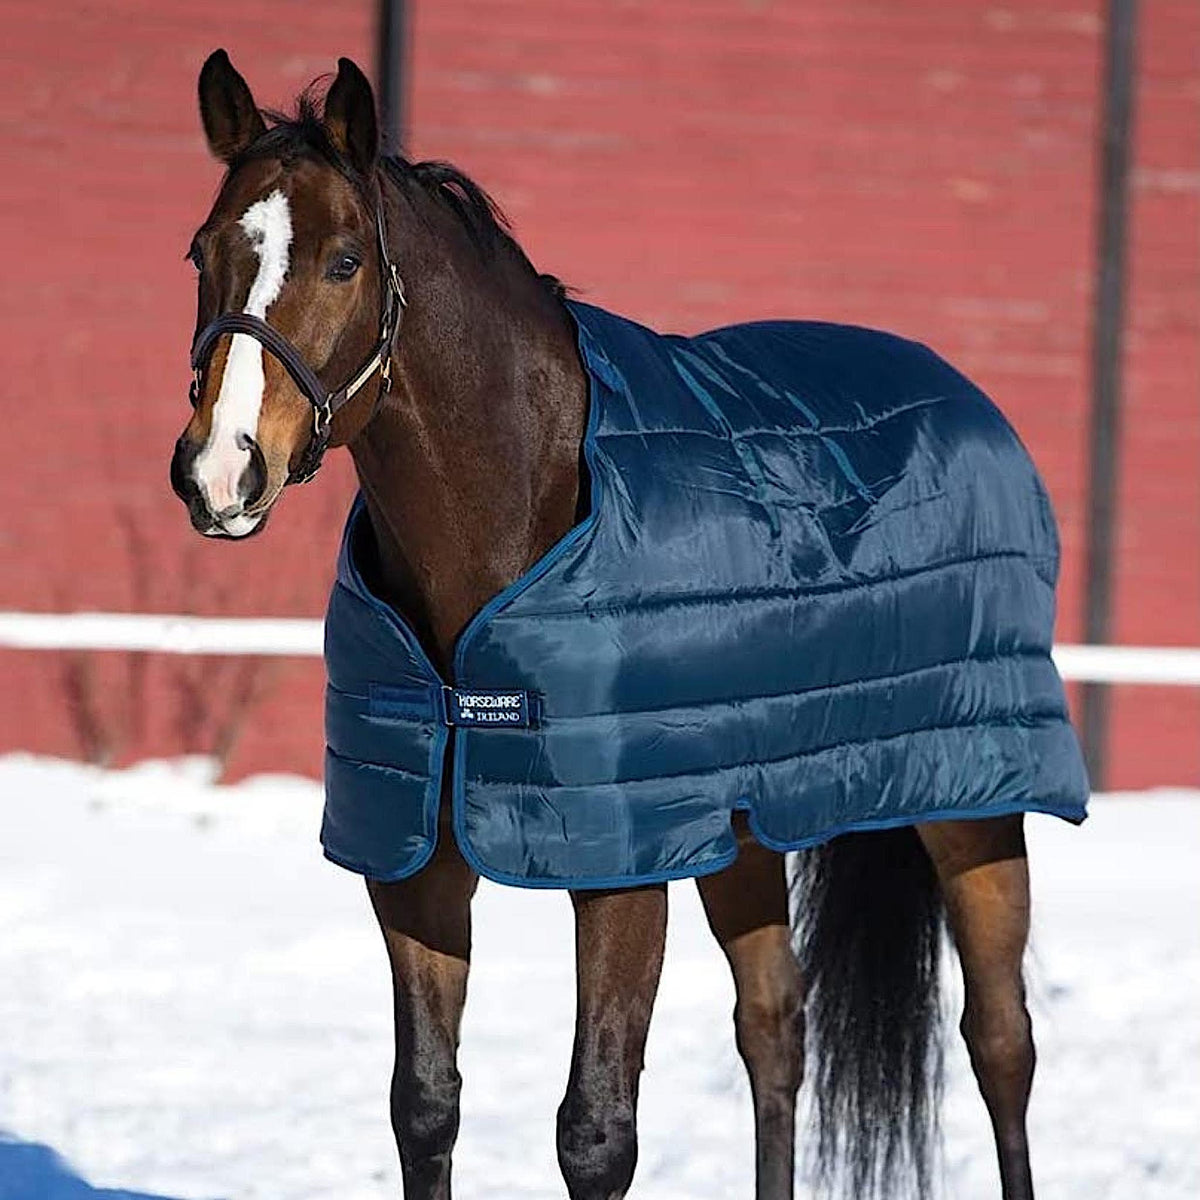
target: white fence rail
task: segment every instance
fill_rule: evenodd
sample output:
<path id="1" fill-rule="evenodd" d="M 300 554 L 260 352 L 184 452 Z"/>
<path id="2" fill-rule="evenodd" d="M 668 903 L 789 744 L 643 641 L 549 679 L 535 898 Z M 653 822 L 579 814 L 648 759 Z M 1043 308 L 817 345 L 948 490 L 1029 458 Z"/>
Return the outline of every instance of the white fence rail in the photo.
<path id="1" fill-rule="evenodd" d="M 1155 647 L 1059 644 L 1054 647 L 1053 656 L 1063 679 L 1090 682 L 1200 686 L 1200 649 L 1176 647 Z"/>
<path id="2" fill-rule="evenodd" d="M 322 653 L 322 621 L 309 619 L 175 616 L 131 613 L 94 613 L 42 614 L 0 611 L 0 646 L 14 649 L 144 651 L 179 654 L 318 656 Z M 1054 658 L 1064 679 L 1089 682 L 1200 686 L 1200 648 L 1071 645 L 1064 644 L 1054 647 Z"/>
<path id="3" fill-rule="evenodd" d="M 286 618 L 201 617 L 131 613 L 101 613 L 39 614 L 0 611 L 0 647 L 51 650 L 105 650 L 150 651 L 179 654 L 320 656 L 323 648 L 323 622 L 319 620 Z"/>

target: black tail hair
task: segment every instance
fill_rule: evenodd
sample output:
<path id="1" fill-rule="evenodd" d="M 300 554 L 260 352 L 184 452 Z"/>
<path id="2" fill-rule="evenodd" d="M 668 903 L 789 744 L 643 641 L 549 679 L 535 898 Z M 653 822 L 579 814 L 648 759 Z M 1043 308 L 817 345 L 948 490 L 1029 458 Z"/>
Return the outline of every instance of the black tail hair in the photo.
<path id="1" fill-rule="evenodd" d="M 799 855 L 794 885 L 796 945 L 807 985 L 808 1076 L 817 1128 L 816 1165 L 822 1195 L 844 1194 L 858 1200 L 911 1194 L 929 1196 L 943 1071 L 939 975 L 944 916 L 935 872 L 913 828 L 845 835 Z"/>

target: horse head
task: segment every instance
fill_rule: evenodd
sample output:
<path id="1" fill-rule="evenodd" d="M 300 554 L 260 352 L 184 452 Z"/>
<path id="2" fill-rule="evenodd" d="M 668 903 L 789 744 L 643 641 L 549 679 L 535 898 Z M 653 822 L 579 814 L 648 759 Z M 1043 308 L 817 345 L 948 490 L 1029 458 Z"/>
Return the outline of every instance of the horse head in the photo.
<path id="1" fill-rule="evenodd" d="M 375 182 L 379 150 L 375 104 L 369 83 L 355 64 L 344 57 L 319 115 L 310 98 L 302 98 L 297 120 L 267 124 L 244 80 L 221 49 L 207 59 L 199 76 L 199 109 L 210 152 L 227 170 L 214 205 L 194 237 L 187 255 L 198 272 L 198 308 L 193 350 L 192 415 L 176 445 L 171 465 L 172 488 L 187 505 L 193 526 L 204 535 L 239 538 L 260 530 L 287 483 L 310 477 L 327 445 L 343 443 L 366 422 L 389 377 L 391 349 L 404 300 L 397 273 L 388 258 L 382 196 Z"/>

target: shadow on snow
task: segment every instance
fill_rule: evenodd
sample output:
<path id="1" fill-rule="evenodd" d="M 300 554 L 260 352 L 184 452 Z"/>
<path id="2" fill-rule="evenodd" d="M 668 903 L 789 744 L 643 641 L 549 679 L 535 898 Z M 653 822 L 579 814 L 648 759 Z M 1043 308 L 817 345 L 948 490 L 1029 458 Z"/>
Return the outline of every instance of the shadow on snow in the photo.
<path id="1" fill-rule="evenodd" d="M 94 1187 L 78 1176 L 54 1150 L 45 1145 L 23 1142 L 0 1130 L 0 1200 L 176 1200 L 171 1197 L 132 1190 Z"/>

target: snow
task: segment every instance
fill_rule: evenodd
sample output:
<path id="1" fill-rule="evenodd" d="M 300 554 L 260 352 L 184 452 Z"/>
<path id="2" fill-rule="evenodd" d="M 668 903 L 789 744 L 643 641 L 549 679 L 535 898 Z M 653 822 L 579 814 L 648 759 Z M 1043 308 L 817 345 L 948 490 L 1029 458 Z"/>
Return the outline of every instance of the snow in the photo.
<path id="1" fill-rule="evenodd" d="M 186 759 L 110 773 L 56 761 L 14 755 L 0 761 L 0 1047 L 0 1200 L 333 1200 L 395 1200 L 400 1184 L 385 1108 L 391 1057 L 389 981 L 382 946 L 358 879 L 322 861 L 316 842 L 321 793 L 309 780 L 264 776 L 233 787 L 212 786 L 206 762 Z M 1194 1200 L 1200 1184 L 1200 792 L 1097 797 L 1090 821 L 1079 830 L 1045 817 L 1029 820 L 1036 925 L 1031 977 L 1040 1062 L 1030 1121 L 1040 1198 Z M 482 885 L 475 906 L 475 951 L 463 1037 L 463 1122 L 456 1157 L 456 1194 L 535 1200 L 563 1195 L 553 1146 L 554 1114 L 566 1077 L 573 1019 L 572 927 L 566 896 Z M 732 1043 L 730 982 L 689 884 L 672 887 L 669 945 L 642 1090 L 640 1163 L 632 1194 L 652 1200 L 694 1200 L 751 1194 L 752 1140 L 748 1089 Z M 987 1120 L 955 1037 L 945 1112 L 945 1194 L 956 1199 L 998 1194 Z"/>

